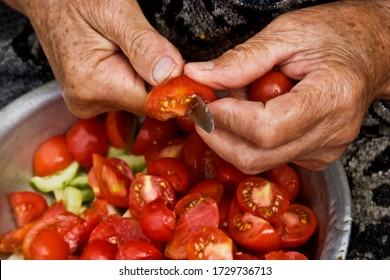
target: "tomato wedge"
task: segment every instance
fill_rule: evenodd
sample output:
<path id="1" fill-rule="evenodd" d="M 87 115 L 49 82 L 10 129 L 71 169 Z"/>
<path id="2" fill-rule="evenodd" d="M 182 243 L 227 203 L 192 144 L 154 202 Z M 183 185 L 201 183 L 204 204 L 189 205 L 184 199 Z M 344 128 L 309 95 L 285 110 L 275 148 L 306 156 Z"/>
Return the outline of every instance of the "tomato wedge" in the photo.
<path id="1" fill-rule="evenodd" d="M 198 193 L 203 194 L 203 195 L 212 197 L 217 203 L 220 203 L 222 199 L 224 192 L 224 188 L 223 184 L 219 180 L 212 178 L 208 179 L 205 179 L 200 181 L 196 184 L 191 187 L 187 194 Z"/>
<path id="2" fill-rule="evenodd" d="M 187 259 L 187 242 L 192 235 L 199 233 L 204 226 L 207 226 L 217 228 L 219 223 L 219 217 L 218 206 L 213 198 L 197 193 L 195 194 L 189 194 L 180 199 L 176 204 L 174 209 L 177 219 L 176 226 L 173 237 L 167 244 L 164 252 L 165 256 L 171 259 Z"/>
<path id="3" fill-rule="evenodd" d="M 239 206 L 243 210 L 257 216 L 268 220 L 285 212 L 289 204 L 289 199 L 287 191 L 277 184 L 260 177 L 250 177 L 239 184 L 236 194 Z"/>
<path id="4" fill-rule="evenodd" d="M 282 242 L 282 246 L 286 248 L 291 248 L 300 246 L 307 242 L 311 237 L 314 233 L 317 228 L 318 224 L 318 220 L 316 215 L 313 210 L 306 206 L 298 203 L 294 203 L 289 205 L 287 211 L 276 219 L 273 224 L 277 230 L 281 238 Z"/>
<path id="5" fill-rule="evenodd" d="M 185 76 L 179 76 L 162 83 L 157 86 L 148 94 L 145 106 L 145 113 L 149 116 L 159 120 L 166 120 L 172 118 L 185 116 L 190 102 L 195 95 L 198 95 L 207 103 L 217 100 L 216 97 L 212 89 Z"/>
<path id="6" fill-rule="evenodd" d="M 136 115 L 132 113 L 122 110 L 112 111 L 107 113 L 105 117 L 105 128 L 109 143 L 115 147 L 122 149 L 129 148 L 129 146 L 132 142 L 135 135 L 135 131 L 137 127 L 137 123 L 138 119 Z"/>
<path id="7" fill-rule="evenodd" d="M 200 233 L 193 235 L 189 240 L 187 244 L 187 251 L 188 259 L 193 260 L 233 260 L 233 244 L 231 239 L 221 230 L 217 228 L 213 227 L 203 227 Z"/>
<path id="8" fill-rule="evenodd" d="M 233 239 L 246 248 L 251 250 L 267 252 L 268 251 L 281 249 L 281 239 L 275 228 L 266 220 L 250 213 L 241 211 L 238 205 L 237 199 L 233 197 L 230 209 L 228 224 L 228 229 Z"/>
<path id="9" fill-rule="evenodd" d="M 8 194 L 8 198 L 15 218 L 17 223 L 18 227 L 20 227 L 40 217 L 48 208 L 48 204 L 45 198 L 40 194 L 36 192 L 28 191 L 20 191 L 18 192 L 13 192 Z"/>
<path id="10" fill-rule="evenodd" d="M 288 251 L 280 250 L 278 251 L 272 251 L 266 254 L 265 255 L 265 259 L 268 260 L 308 260 L 307 256 L 302 253 L 295 251 Z"/>
<path id="11" fill-rule="evenodd" d="M 269 180 L 274 182 L 285 188 L 289 195 L 289 201 L 291 202 L 295 201 L 296 198 L 298 194 L 300 185 L 300 180 L 298 174 L 290 165 L 286 164 L 278 167 L 276 167 L 265 172 L 265 175 Z"/>
<path id="12" fill-rule="evenodd" d="M 131 240 L 119 246 L 118 251 L 116 254 L 116 259 L 119 260 L 159 260 L 163 259 L 163 255 L 159 249 L 149 242 L 142 240 Z"/>

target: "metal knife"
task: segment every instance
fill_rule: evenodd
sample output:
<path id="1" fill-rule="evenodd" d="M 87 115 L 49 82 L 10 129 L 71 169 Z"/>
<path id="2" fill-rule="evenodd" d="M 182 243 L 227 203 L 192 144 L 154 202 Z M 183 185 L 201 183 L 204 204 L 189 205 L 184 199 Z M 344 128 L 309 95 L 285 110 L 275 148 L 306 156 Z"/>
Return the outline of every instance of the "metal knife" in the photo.
<path id="1" fill-rule="evenodd" d="M 195 95 L 190 102 L 187 110 L 186 115 L 191 118 L 193 122 L 200 126 L 203 130 L 210 134 L 213 129 L 214 129 L 214 120 L 207 106 L 200 96 L 199 95 Z"/>

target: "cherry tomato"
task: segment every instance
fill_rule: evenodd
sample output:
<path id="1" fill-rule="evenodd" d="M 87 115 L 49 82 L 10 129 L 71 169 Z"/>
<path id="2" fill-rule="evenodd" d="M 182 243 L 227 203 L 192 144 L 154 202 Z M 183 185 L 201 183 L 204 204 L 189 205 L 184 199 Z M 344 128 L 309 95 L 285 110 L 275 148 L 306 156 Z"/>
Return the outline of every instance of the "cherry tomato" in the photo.
<path id="1" fill-rule="evenodd" d="M 104 240 L 116 245 L 119 246 L 127 242 L 128 241 L 142 239 L 147 240 L 147 238 L 142 231 L 139 223 L 136 219 L 129 217 L 122 217 L 117 214 L 111 214 L 98 224 L 92 232 L 89 239 L 89 243 L 95 240 Z"/>
<path id="2" fill-rule="evenodd" d="M 280 250 L 278 251 L 272 251 L 266 254 L 265 255 L 265 259 L 268 260 L 308 260 L 307 256 L 299 252 L 295 251 L 286 251 Z"/>
<path id="3" fill-rule="evenodd" d="M 224 184 L 226 194 L 234 194 L 239 183 L 245 179 L 246 179 L 253 176 L 244 173 L 235 167 L 235 166 L 224 160 L 223 161 L 222 159 L 217 167 L 215 177 L 217 179 Z"/>
<path id="4" fill-rule="evenodd" d="M 132 154 L 139 155 L 143 155 L 154 145 L 161 143 L 166 143 L 166 141 L 172 140 L 178 138 L 180 135 L 180 129 L 175 119 L 170 119 L 165 121 L 161 121 L 150 117 L 146 117 L 140 126 L 139 132 L 138 132 L 134 142 L 131 146 L 130 150 Z"/>
<path id="5" fill-rule="evenodd" d="M 166 207 L 165 201 L 161 199 L 157 199 L 147 204 L 141 213 L 139 219 L 141 228 L 145 234 L 150 240 L 162 242 L 168 241 L 172 238 L 175 227 L 176 221 L 176 216 L 174 212 Z"/>
<path id="6" fill-rule="evenodd" d="M 193 235 L 200 232 L 203 226 L 218 227 L 219 221 L 219 217 L 218 206 L 214 199 L 198 193 L 186 195 L 176 203 L 174 210 L 177 218 L 175 231 L 172 239 L 168 241 L 164 252 L 165 256 L 171 259 L 187 259 L 187 250 L 186 248 L 189 238 Z"/>
<path id="7" fill-rule="evenodd" d="M 289 204 L 289 198 L 286 190 L 277 184 L 260 177 L 251 177 L 246 179 L 239 184 L 236 194 L 239 206 L 244 211 L 249 212 L 257 216 L 268 220 L 273 217 L 281 214 L 285 212 Z"/>
<path id="8" fill-rule="evenodd" d="M 126 208 L 128 207 L 129 193 L 129 188 L 132 181 L 134 177 L 130 168 L 127 163 L 122 160 L 118 158 L 105 158 L 98 154 L 93 154 L 93 165 L 92 167 L 98 188 L 98 196 L 101 196 L 107 200 L 111 204 L 118 207 Z"/>
<path id="9" fill-rule="evenodd" d="M 212 178 L 208 179 L 205 179 L 200 181 L 196 184 L 191 187 L 187 194 L 198 193 L 203 194 L 203 195 L 212 197 L 219 204 L 222 199 L 224 191 L 224 187 L 222 183 L 219 180 Z"/>
<path id="10" fill-rule="evenodd" d="M 133 240 L 125 243 L 120 246 L 116 255 L 116 260 L 159 260 L 163 259 L 163 256 L 159 249 L 158 249 L 151 243 L 144 240 Z"/>
<path id="11" fill-rule="evenodd" d="M 203 227 L 200 233 L 191 236 L 187 244 L 187 251 L 188 259 L 193 260 L 233 260 L 233 247 L 232 240 L 221 230 L 215 227 Z"/>
<path id="12" fill-rule="evenodd" d="M 313 210 L 308 207 L 301 204 L 293 203 L 295 204 L 290 204 L 286 212 L 278 217 L 277 221 L 275 221 L 274 226 L 277 230 L 281 238 L 282 242 L 282 246 L 286 248 L 291 248 L 300 246 L 307 242 L 314 233 L 317 228 L 318 224 L 318 220 Z"/>
<path id="13" fill-rule="evenodd" d="M 129 146 L 133 140 L 137 126 L 137 119 L 136 115 L 126 111 L 122 110 L 112 111 L 107 113 L 105 119 L 105 128 L 109 143 L 114 147 L 122 149 L 129 148 Z"/>
<path id="14" fill-rule="evenodd" d="M 13 192 L 8 194 L 8 198 L 15 218 L 18 226 L 22 226 L 40 217 L 48 208 L 48 204 L 45 198 L 40 194 L 35 192 L 29 191 L 21 191 L 17 192 Z"/>
<path id="15" fill-rule="evenodd" d="M 186 76 L 179 76 L 162 83 L 157 86 L 148 94 L 145 106 L 145 113 L 149 116 L 161 120 L 166 120 L 170 118 L 181 117 L 185 116 L 190 102 L 195 95 L 199 95 L 207 104 L 217 99 L 212 89 L 191 79 Z"/>
<path id="16" fill-rule="evenodd" d="M 131 184 L 129 192 L 129 200 L 128 205 L 134 210 L 139 213 L 140 213 L 148 203 L 157 199 L 163 199 L 168 208 L 172 209 L 176 201 L 174 190 L 170 184 L 167 180 L 160 176 L 154 175 L 150 175 L 138 174 Z"/>
<path id="17" fill-rule="evenodd" d="M 269 180 L 274 182 L 285 188 L 289 195 L 289 201 L 291 202 L 295 201 L 296 198 L 298 194 L 300 185 L 300 180 L 298 174 L 290 165 L 286 164 L 278 167 L 276 167 L 265 172 L 265 175 Z"/>
<path id="18" fill-rule="evenodd" d="M 183 145 L 184 147 L 185 138 L 179 137 L 181 138 L 178 138 L 166 141 L 162 141 L 154 145 L 150 146 L 148 150 L 144 152 L 144 157 L 147 165 L 149 166 L 151 164 L 155 161 L 161 158 L 181 158 Z"/>
<path id="19" fill-rule="evenodd" d="M 35 152 L 33 160 L 33 168 L 35 176 L 48 176 L 53 174 L 64 169 L 72 163 L 74 159 L 70 151 L 69 151 L 65 136 L 66 135 L 58 135 L 48 139 L 41 144 Z"/>
<path id="20" fill-rule="evenodd" d="M 166 179 L 171 185 L 175 192 L 184 193 L 189 187 L 191 179 L 191 172 L 189 168 L 183 160 L 176 158 L 163 157 L 156 160 L 149 165 L 148 164 L 147 173 L 151 175 L 157 175 L 162 177 Z"/>
<path id="21" fill-rule="evenodd" d="M 115 257 L 118 250 L 118 246 L 109 242 L 105 240 L 95 240 L 88 243 L 80 257 L 80 260 L 115 260 Z"/>
<path id="22" fill-rule="evenodd" d="M 31 253 L 31 259 L 38 260 L 61 260 L 68 259 L 69 255 L 70 255 L 70 251 L 68 243 L 64 241 L 63 237 L 55 230 L 48 228 L 42 228 L 36 235 L 33 241 L 32 245 L 30 249 Z"/>
<path id="23" fill-rule="evenodd" d="M 92 166 L 92 154 L 96 153 L 97 154 L 104 156 L 108 153 L 108 141 L 105 129 L 105 125 L 98 117 L 94 117 L 94 118 L 79 120 L 69 129 L 66 135 L 67 144 L 71 153 L 75 159 L 83 168 L 88 169 Z"/>
<path id="24" fill-rule="evenodd" d="M 229 232 L 232 238 L 247 249 L 266 252 L 273 250 L 278 250 L 281 246 L 281 239 L 275 228 L 266 220 L 248 212 L 244 212 L 240 209 L 236 198 L 234 197 L 231 204 L 229 216 L 228 227 Z"/>
<path id="25" fill-rule="evenodd" d="M 249 94 L 249 100 L 254 101 L 259 101 L 264 103 L 271 99 L 288 92 L 291 90 L 294 84 L 288 77 L 281 72 L 275 71 L 270 71 L 252 83 Z"/>

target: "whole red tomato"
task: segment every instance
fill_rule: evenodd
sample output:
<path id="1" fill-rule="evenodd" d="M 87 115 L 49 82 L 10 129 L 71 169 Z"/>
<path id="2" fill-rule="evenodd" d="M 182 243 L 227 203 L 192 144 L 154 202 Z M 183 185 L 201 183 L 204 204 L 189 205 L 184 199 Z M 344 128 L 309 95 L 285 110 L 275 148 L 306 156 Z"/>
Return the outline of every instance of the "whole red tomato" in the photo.
<path id="1" fill-rule="evenodd" d="M 66 135 L 67 144 L 71 153 L 75 159 L 83 168 L 88 169 L 92 166 L 92 154 L 96 153 L 97 154 L 104 156 L 108 153 L 108 141 L 104 124 L 98 117 L 94 117 L 94 118 L 79 120 L 70 128 Z"/>
<path id="2" fill-rule="evenodd" d="M 288 92 L 293 88 L 293 82 L 288 77 L 281 72 L 276 71 L 272 71 L 267 73 L 252 83 L 251 88 L 250 86 L 249 100 L 254 101 L 259 101 L 264 103 L 271 99 Z"/>

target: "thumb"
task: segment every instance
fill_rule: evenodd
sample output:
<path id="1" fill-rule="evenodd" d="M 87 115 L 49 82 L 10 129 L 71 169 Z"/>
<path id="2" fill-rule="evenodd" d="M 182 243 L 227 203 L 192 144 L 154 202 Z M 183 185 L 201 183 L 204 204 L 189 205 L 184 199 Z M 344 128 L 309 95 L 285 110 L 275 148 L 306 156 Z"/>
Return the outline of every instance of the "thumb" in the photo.
<path id="1" fill-rule="evenodd" d="M 118 45 L 126 56 L 134 69 L 145 81 L 152 85 L 158 84 L 170 77 L 182 75 L 184 62 L 179 50 L 171 44 L 168 40 L 157 32 L 150 24 L 144 15 L 136 0 L 131 1 L 114 1 L 113 5 L 117 6 L 116 12 L 111 11 L 109 16 L 113 17 L 109 26 L 105 26 L 112 41 Z M 122 2 L 116 5 L 117 2 Z"/>

